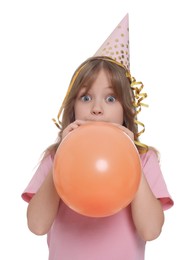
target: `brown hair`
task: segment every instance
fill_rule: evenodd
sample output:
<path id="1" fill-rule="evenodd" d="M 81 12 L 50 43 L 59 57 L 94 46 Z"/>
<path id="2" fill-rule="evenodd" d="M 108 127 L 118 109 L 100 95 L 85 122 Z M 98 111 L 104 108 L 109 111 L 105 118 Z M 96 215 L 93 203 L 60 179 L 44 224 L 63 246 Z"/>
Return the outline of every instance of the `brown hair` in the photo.
<path id="1" fill-rule="evenodd" d="M 93 57 L 88 59 L 79 66 L 72 77 L 69 89 L 63 103 L 60 111 L 62 112 L 62 118 L 60 124 L 60 130 L 56 142 L 47 148 L 45 152 L 46 156 L 49 152 L 53 157 L 62 139 L 62 132 L 69 124 L 75 120 L 74 111 L 74 104 L 78 93 L 81 88 L 85 87 L 89 89 L 92 85 L 96 78 L 100 70 L 103 69 L 108 73 L 111 84 L 117 97 L 122 105 L 124 113 L 124 120 L 123 125 L 133 132 L 135 141 L 139 143 L 138 136 L 138 126 L 136 122 L 137 119 L 136 114 L 136 108 L 134 104 L 135 100 L 134 94 L 130 83 L 131 83 L 130 79 L 126 75 L 126 70 L 124 66 L 120 66 L 115 62 L 109 58 L 101 57 Z M 147 151 L 147 147 L 145 148 L 137 144 L 136 145 L 139 153 L 143 153 Z"/>

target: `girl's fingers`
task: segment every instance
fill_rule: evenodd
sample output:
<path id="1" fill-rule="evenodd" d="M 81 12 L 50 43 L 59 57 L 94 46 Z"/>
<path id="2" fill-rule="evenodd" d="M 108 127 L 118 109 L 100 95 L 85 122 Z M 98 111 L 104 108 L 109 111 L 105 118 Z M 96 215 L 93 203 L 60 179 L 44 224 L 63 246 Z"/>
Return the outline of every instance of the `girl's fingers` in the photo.
<path id="1" fill-rule="evenodd" d="M 82 125 L 86 123 L 85 121 L 81 120 L 77 120 L 67 126 L 63 131 L 62 134 L 62 139 L 69 133 L 77 128 Z"/>
<path id="2" fill-rule="evenodd" d="M 113 123 L 113 125 L 114 125 L 124 132 L 134 141 L 134 135 L 132 131 L 131 131 L 127 128 L 119 124 Z"/>
<path id="3" fill-rule="evenodd" d="M 75 121 L 68 125 L 63 131 L 62 135 L 62 139 L 69 133 L 74 130 L 78 128 L 78 127 L 87 123 L 89 123 L 88 121 L 80 120 L 75 120 Z M 119 124 L 113 123 L 111 124 L 117 127 L 124 132 L 133 140 L 134 140 L 134 134 L 127 128 Z"/>

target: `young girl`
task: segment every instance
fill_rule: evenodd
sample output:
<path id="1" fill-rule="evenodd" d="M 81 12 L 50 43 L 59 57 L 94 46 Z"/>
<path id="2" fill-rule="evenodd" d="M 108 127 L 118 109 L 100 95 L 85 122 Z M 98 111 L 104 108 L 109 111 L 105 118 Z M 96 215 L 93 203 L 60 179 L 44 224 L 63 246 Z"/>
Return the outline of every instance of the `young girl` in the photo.
<path id="1" fill-rule="evenodd" d="M 48 234 L 49 260 L 120 260 L 144 260 L 145 246 L 146 242 L 155 239 L 160 235 L 164 221 L 164 211 L 172 206 L 173 202 L 169 194 L 160 169 L 158 157 L 154 149 L 149 148 L 145 145 L 140 143 L 138 138 L 141 132 L 138 132 L 138 126 L 144 125 L 136 120 L 141 104 L 141 102 L 145 95 L 139 93 L 141 89 L 135 87 L 135 81 L 130 75 L 126 67 L 120 63 L 106 56 L 97 56 L 89 59 L 79 66 L 72 78 L 69 89 L 59 112 L 58 120 L 62 114 L 62 119 L 56 123 L 60 129 L 58 136 L 57 142 L 46 149 L 44 156 L 35 174 L 27 187 L 23 193 L 22 198 L 29 203 L 27 213 L 28 227 L 34 234 L 41 235 Z M 140 155 L 142 166 L 142 175 L 139 187 L 132 202 L 128 206 L 112 216 L 97 218 L 84 216 L 77 213 L 72 210 L 61 200 L 56 191 L 53 181 L 53 162 L 56 151 L 63 138 L 70 132 L 91 120 L 98 121 L 104 121 L 114 125 L 121 129 L 132 138 L 135 143 Z"/>

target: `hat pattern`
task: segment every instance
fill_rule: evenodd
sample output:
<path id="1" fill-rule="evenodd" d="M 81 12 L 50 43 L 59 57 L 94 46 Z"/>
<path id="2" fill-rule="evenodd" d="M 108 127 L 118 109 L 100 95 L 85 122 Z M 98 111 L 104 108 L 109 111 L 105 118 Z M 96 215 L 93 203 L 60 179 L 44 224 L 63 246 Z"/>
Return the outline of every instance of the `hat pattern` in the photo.
<path id="1" fill-rule="evenodd" d="M 126 15 L 102 45 L 94 55 L 95 56 L 104 56 L 109 57 L 120 63 L 126 67 L 129 72 L 130 70 L 130 64 L 129 45 L 129 31 L 128 18 L 128 14 L 126 14 Z"/>

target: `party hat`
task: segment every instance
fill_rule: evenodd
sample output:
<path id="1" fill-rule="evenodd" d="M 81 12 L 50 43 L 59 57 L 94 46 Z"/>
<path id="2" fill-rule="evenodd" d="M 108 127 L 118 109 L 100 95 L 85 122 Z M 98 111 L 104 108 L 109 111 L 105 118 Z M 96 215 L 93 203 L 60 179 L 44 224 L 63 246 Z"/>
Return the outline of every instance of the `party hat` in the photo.
<path id="1" fill-rule="evenodd" d="M 129 48 L 129 31 L 128 18 L 128 14 L 125 15 L 125 16 L 106 40 L 94 55 L 95 56 L 105 56 L 109 57 L 125 66 L 126 67 L 128 71 L 130 71 L 130 67 Z"/>

